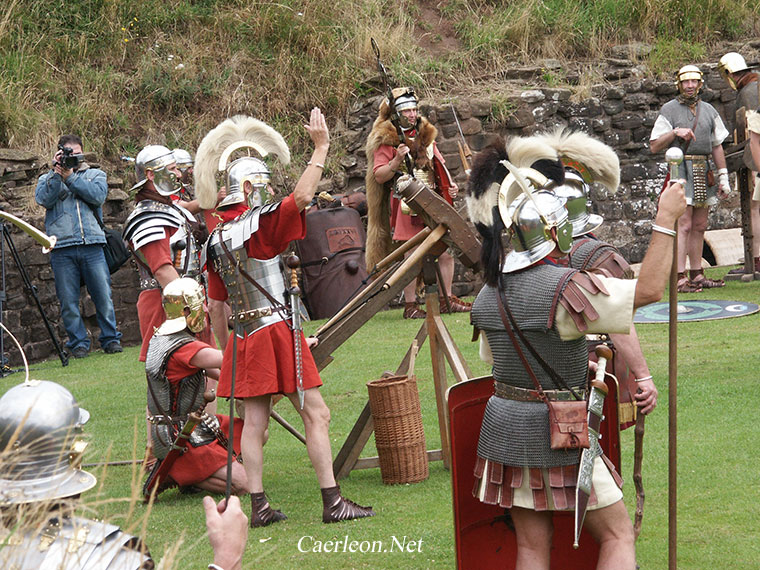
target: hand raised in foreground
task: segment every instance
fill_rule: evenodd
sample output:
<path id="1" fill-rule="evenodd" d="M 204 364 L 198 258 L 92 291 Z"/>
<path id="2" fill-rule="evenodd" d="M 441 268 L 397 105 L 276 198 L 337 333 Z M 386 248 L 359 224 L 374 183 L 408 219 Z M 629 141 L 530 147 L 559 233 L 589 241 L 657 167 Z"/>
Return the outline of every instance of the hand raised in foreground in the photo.
<path id="1" fill-rule="evenodd" d="M 211 497 L 207 496 L 203 500 L 206 517 L 207 534 L 214 553 L 214 563 L 225 570 L 240 570 L 242 566 L 242 558 L 246 544 L 248 532 L 248 519 L 241 509 L 239 497 L 231 495 L 228 506 L 224 498 L 217 506 Z"/>

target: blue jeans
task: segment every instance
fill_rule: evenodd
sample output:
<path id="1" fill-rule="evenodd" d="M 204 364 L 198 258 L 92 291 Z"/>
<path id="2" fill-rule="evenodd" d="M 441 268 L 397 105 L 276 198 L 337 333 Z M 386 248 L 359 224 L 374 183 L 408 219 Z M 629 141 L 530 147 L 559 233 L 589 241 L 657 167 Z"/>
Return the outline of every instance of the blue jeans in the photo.
<path id="1" fill-rule="evenodd" d="M 111 293 L 111 281 L 102 246 L 94 245 L 71 246 L 51 250 L 50 261 L 55 279 L 56 293 L 61 305 L 61 317 L 69 339 L 65 346 L 72 350 L 79 347 L 90 348 L 90 341 L 80 311 L 80 285 L 84 282 L 96 308 L 96 317 L 100 330 L 99 342 L 102 347 L 120 339 L 122 335 L 117 329 L 115 314 Z"/>

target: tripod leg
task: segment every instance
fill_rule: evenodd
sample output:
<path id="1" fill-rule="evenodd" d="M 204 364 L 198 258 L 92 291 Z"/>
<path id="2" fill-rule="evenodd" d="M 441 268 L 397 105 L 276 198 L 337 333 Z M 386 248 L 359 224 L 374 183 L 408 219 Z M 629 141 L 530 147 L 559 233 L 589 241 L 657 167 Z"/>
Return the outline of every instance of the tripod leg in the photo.
<path id="1" fill-rule="evenodd" d="M 37 308 L 57 352 L 63 366 L 67 366 L 68 362 L 68 355 L 63 350 L 47 317 L 37 294 L 36 286 L 32 284 L 29 276 L 19 256 L 16 248 L 9 231 L 4 224 L 2 228 L 4 237 L 23 282 L 24 286 L 24 290 L 27 294 L 31 295 L 35 302 Z"/>

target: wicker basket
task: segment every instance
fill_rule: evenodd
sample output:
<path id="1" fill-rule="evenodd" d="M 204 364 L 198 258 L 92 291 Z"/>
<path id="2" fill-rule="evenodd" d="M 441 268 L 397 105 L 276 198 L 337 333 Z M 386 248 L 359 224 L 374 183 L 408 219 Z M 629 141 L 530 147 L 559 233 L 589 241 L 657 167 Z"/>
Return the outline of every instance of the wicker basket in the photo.
<path id="1" fill-rule="evenodd" d="M 369 401 L 374 424 L 375 440 L 379 458 L 382 479 L 384 484 L 415 483 L 427 479 L 429 475 L 426 445 L 422 421 L 419 396 L 415 376 L 392 376 L 368 382 Z"/>

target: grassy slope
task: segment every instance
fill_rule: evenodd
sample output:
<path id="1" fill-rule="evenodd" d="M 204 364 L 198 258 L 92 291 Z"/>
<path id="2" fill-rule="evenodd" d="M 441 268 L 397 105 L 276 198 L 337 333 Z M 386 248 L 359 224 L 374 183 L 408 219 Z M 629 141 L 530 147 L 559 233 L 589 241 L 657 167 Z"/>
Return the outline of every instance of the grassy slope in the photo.
<path id="1" fill-rule="evenodd" d="M 245 0 L 177 0 L 167 3 L 144 0 L 85 1 L 11 0 L 0 7 L 0 145 L 34 150 L 46 157 L 59 133 L 80 131 L 88 148 L 110 162 L 135 152 L 147 142 L 195 148 L 203 135 L 223 118 L 241 111 L 272 122 L 298 151 L 304 139 L 300 123 L 313 104 L 325 109 L 336 134 L 343 128 L 353 99 L 378 89 L 376 67 L 369 40 L 376 37 L 385 63 L 395 80 L 426 90 L 488 90 L 498 94 L 500 87 L 480 85 L 474 78 L 542 57 L 591 60 L 607 56 L 612 45 L 633 40 L 650 41 L 656 49 L 646 58 L 655 72 L 668 71 L 703 55 L 717 41 L 753 37 L 759 7 L 749 0 L 664 0 L 656 3 L 633 0 L 600 0 L 580 3 L 573 0 L 526 0 L 506 3 L 489 0 L 400 0 L 284 0 L 251 3 Z M 561 73 L 552 73 L 551 81 L 562 82 Z M 341 146 L 336 138 L 332 160 Z"/>
<path id="2" fill-rule="evenodd" d="M 755 568 L 760 556 L 756 533 L 760 518 L 755 507 L 758 478 L 753 445 L 760 435 L 750 396 L 759 389 L 751 340 L 757 336 L 758 314 L 741 318 L 679 325 L 678 473 L 679 529 L 679 568 Z M 252 568 L 263 559 L 280 568 L 426 568 L 454 566 L 450 481 L 440 462 L 431 463 L 429 480 L 415 485 L 383 486 L 378 469 L 355 471 L 341 484 L 349 497 L 376 507 L 377 518 L 336 525 L 321 525 L 319 492 L 303 446 L 273 423 L 266 451 L 265 484 L 274 504 L 289 515 L 288 522 L 250 532 L 245 568 Z M 88 461 L 101 460 L 110 451 L 111 459 L 127 459 L 142 452 L 145 387 L 136 347 L 110 357 L 99 353 L 63 368 L 57 360 L 36 365 L 33 377 L 58 381 L 67 386 L 93 414 L 87 430 L 93 437 Z M 331 409 L 333 450 L 336 454 L 367 398 L 365 383 L 396 367 L 419 325 L 401 319 L 399 311 L 382 312 L 335 353 L 336 360 L 325 371 L 323 393 Z M 639 325 L 639 336 L 661 393 L 658 409 L 647 421 L 644 474 L 647 501 L 643 530 L 638 545 L 639 563 L 646 568 L 665 568 L 667 559 L 667 326 Z M 163 494 L 151 513 L 145 530 L 153 553 L 160 558 L 180 536 L 185 541 L 174 561 L 176 568 L 203 567 L 210 559 L 199 495 L 180 495 L 173 489 Z M 110 502 L 112 498 L 130 496 L 131 467 L 111 467 L 105 475 L 97 468 L 92 469 L 106 486 L 86 496 L 94 511 L 139 532 L 147 509 L 141 504 L 133 505 L 132 516 L 125 516 L 129 502 Z M 421 553 L 299 553 L 296 542 L 305 535 L 321 541 L 341 539 L 390 542 L 392 536 L 422 541 Z M 425 345 L 416 364 L 429 449 L 439 447 L 429 354 Z M 476 375 L 488 370 L 477 358 L 466 316 L 443 317 Z M 757 301 L 760 285 L 730 282 L 725 289 L 683 298 L 712 298 Z M 633 488 L 630 482 L 633 430 L 623 432 L 623 475 L 628 481 L 625 489 L 629 512 L 633 513 Z M 292 406 L 282 401 L 276 409 L 296 426 L 301 425 Z M 20 373 L 0 380 L 2 391 L 22 380 Z M 363 455 L 375 455 L 373 439 Z M 135 451 L 132 441 L 135 428 L 139 442 Z"/>

